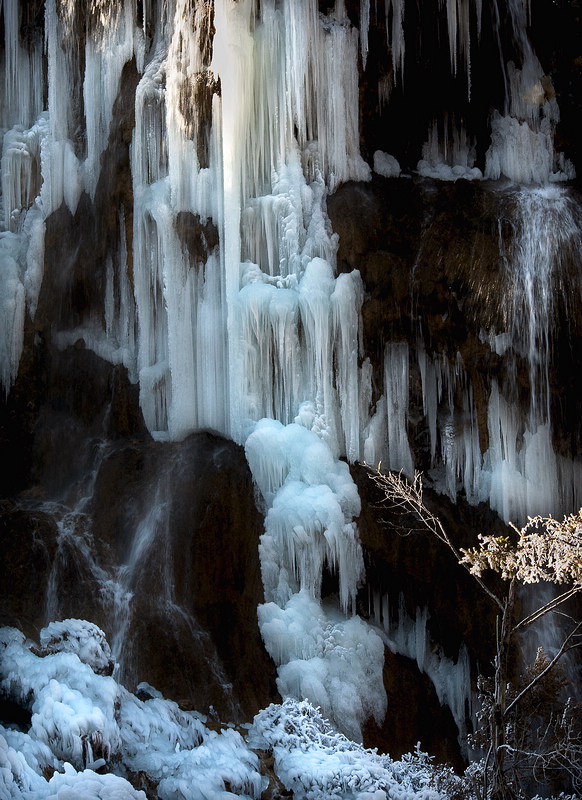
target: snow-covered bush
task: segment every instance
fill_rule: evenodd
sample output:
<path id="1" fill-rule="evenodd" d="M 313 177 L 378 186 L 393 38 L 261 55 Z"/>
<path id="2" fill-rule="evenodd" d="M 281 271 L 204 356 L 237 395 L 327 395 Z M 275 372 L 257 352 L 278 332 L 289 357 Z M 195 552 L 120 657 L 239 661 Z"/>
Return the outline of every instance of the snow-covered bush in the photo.
<path id="1" fill-rule="evenodd" d="M 435 800 L 446 797 L 434 788 L 434 774 L 429 758 L 420 752 L 399 762 L 392 761 L 390 757 L 351 741 L 333 728 L 309 702 L 287 699 L 281 705 L 273 704 L 256 715 L 248 740 L 249 746 L 263 750 L 272 750 L 275 761 L 275 772 L 287 790 L 292 791 L 295 799 L 310 800 L 327 800 L 334 798 L 349 800 Z"/>

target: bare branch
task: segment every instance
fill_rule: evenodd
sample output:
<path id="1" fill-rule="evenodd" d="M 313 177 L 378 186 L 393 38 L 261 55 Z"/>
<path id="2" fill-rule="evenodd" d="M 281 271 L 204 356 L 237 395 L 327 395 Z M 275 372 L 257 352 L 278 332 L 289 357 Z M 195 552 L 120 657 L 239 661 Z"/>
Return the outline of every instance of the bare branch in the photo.
<path id="1" fill-rule="evenodd" d="M 579 622 L 576 626 L 565 639 L 557 653 L 549 663 L 517 696 L 506 708 L 503 715 L 506 716 L 511 710 L 553 667 L 557 663 L 564 653 L 579 645 L 568 646 L 569 643 L 582 627 L 582 622 Z"/>
<path id="2" fill-rule="evenodd" d="M 537 609 L 514 626 L 513 630 L 514 632 L 523 627 L 527 627 L 534 622 L 547 613 L 553 611 L 569 599 L 582 590 L 582 585 L 576 585 L 561 595 L 549 601 L 544 605 Z"/>
<path id="3" fill-rule="evenodd" d="M 494 603 L 503 611 L 504 605 L 500 598 L 488 588 L 479 575 L 472 571 L 450 539 L 439 518 L 432 513 L 424 503 L 423 496 L 422 474 L 416 470 L 411 484 L 401 473 L 381 472 L 381 461 L 376 469 L 364 463 L 374 484 L 383 492 L 385 501 L 395 508 L 402 509 L 403 513 L 410 513 L 418 518 L 426 530 L 447 546 L 458 562 L 468 571 Z"/>

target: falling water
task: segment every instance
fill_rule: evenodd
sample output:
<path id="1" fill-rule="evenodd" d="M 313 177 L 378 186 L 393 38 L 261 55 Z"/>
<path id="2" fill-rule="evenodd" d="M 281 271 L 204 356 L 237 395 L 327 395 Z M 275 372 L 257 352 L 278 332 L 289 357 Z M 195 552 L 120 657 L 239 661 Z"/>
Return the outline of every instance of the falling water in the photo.
<path id="1" fill-rule="evenodd" d="M 573 298 L 571 280 L 580 281 L 578 252 L 582 234 L 577 209 L 566 191 L 557 187 L 524 188 L 515 195 L 515 238 L 507 269 L 505 303 L 506 332 L 491 334 L 494 345 L 511 362 L 512 358 L 525 360 L 529 380 L 526 414 L 519 413 L 520 402 L 510 368 L 508 385 L 494 386 L 489 406 L 491 488 L 490 503 L 507 519 L 523 520 L 526 513 L 530 515 L 566 512 L 571 506 L 570 488 L 562 479 L 560 459 L 554 451 L 552 439 L 550 368 L 554 354 L 555 324 L 559 308 L 567 323 Z M 573 486 L 575 508 L 582 502 L 578 468 Z"/>
<path id="2" fill-rule="evenodd" d="M 95 450 L 90 478 L 61 501 L 25 502 L 26 507 L 53 521 L 57 531 L 56 548 L 46 586 L 43 622 L 47 624 L 51 621 L 80 615 L 93 616 L 106 633 L 115 667 L 115 678 L 130 687 L 136 687 L 144 661 L 139 656 L 140 642 L 136 640 L 136 632 L 152 624 L 163 629 L 165 637 L 186 643 L 182 649 L 198 651 L 210 684 L 218 689 L 222 712 L 234 720 L 240 716 L 240 710 L 233 696 L 232 687 L 208 632 L 201 626 L 190 609 L 176 591 L 177 567 L 183 557 L 177 550 L 171 493 L 185 467 L 180 450 L 170 453 L 161 475 L 154 474 L 148 487 L 146 502 L 134 497 L 124 514 L 123 541 L 108 543 L 96 541 L 93 522 L 95 517 L 94 498 L 95 482 L 104 466 L 104 459 L 115 451 L 103 444 Z"/>
<path id="3" fill-rule="evenodd" d="M 566 191 L 554 186 L 521 190 L 516 197 L 516 236 L 514 262 L 508 279 L 510 283 L 508 297 L 510 303 L 509 320 L 511 338 L 515 348 L 528 362 L 530 383 L 530 425 L 542 424 L 550 420 L 550 400 L 549 371 L 557 303 L 567 312 L 569 308 L 569 288 L 566 284 L 569 261 L 579 246 L 582 233 L 576 207 Z"/>

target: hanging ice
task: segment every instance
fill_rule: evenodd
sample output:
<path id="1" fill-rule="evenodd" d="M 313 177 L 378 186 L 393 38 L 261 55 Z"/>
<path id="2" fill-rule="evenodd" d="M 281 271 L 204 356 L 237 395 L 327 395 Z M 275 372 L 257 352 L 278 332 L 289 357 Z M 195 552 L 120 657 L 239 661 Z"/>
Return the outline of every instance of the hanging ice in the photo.
<path id="1" fill-rule="evenodd" d="M 470 725 L 475 723 L 474 712 L 474 697 L 471 688 L 471 673 L 469 656 L 465 646 L 461 645 L 458 655 L 454 660 L 447 657 L 440 647 L 431 642 L 427 628 L 428 610 L 416 608 L 414 618 L 409 615 L 405 607 L 404 597 L 400 594 L 396 621 L 390 622 L 393 617 L 388 596 L 375 593 L 373 597 L 373 618 L 377 625 L 383 628 L 387 645 L 393 653 L 399 654 L 415 661 L 420 671 L 428 676 L 432 683 L 440 703 L 449 706 L 459 732 L 459 742 L 462 749 L 466 750 L 466 735 Z"/>
<path id="2" fill-rule="evenodd" d="M 486 156 L 485 177 L 495 180 L 503 176 L 519 183 L 537 183 L 542 184 L 552 181 L 573 179 L 574 171 L 573 166 L 554 150 L 554 128 L 559 119 L 559 110 L 550 76 L 546 76 L 527 36 L 526 13 L 525 4 L 520 0 L 510 0 L 509 5 L 516 48 L 522 60 L 521 70 L 512 63 L 508 64 L 506 78 L 506 99 L 504 113 L 494 112 L 491 122 L 491 144 Z"/>

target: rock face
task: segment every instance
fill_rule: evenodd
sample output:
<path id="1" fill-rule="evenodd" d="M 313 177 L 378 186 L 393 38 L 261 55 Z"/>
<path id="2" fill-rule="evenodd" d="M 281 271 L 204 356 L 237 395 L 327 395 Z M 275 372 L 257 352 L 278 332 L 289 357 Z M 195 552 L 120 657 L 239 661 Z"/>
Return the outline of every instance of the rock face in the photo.
<path id="1" fill-rule="evenodd" d="M 2 503 L 0 530 L 3 556 L 0 624 L 16 625 L 31 636 L 50 620 L 78 617 L 96 622 L 116 645 L 115 657 L 121 666 L 121 678 L 130 688 L 145 680 L 187 707 L 205 710 L 212 706 L 223 719 L 246 720 L 275 698 L 274 666 L 265 651 L 257 627 L 256 608 L 263 598 L 257 545 L 264 521 L 255 504 L 252 481 L 242 448 L 214 433 L 200 432 L 179 443 L 152 442 L 142 423 L 135 392 L 122 368 L 111 367 L 81 345 L 61 352 L 52 351 L 40 375 L 45 374 L 34 415 L 29 412 L 27 436 L 30 443 L 24 490 Z M 25 423 L 27 410 L 17 407 L 18 390 L 10 400 L 5 431 L 17 448 L 19 432 L 9 424 L 13 415 Z"/>
<path id="2" fill-rule="evenodd" d="M 514 290 L 505 264 L 516 244 L 515 195 L 502 193 L 489 185 L 461 180 L 437 188 L 434 181 L 375 178 L 369 183 L 344 184 L 328 200 L 328 210 L 334 230 L 339 233 L 338 267 L 344 271 L 359 269 L 367 294 L 362 310 L 364 351 L 372 361 L 375 385 L 382 386 L 385 345 L 394 340 L 406 341 L 412 353 L 422 346 L 427 353 L 442 355 L 452 361 L 459 355 L 473 392 L 481 453 L 488 449 L 487 403 L 493 379 L 515 397 L 517 404 L 526 408 L 531 387 L 530 367 L 524 353 L 516 351 L 514 358 L 494 351 L 484 332 L 491 330 L 507 330 L 509 307 Z M 581 452 L 582 430 L 580 418 L 572 412 L 572 378 L 582 357 L 582 312 L 577 291 L 563 290 L 564 285 L 577 286 L 580 281 L 580 262 L 575 249 L 563 249 L 552 287 L 554 307 L 547 331 L 552 341 L 552 367 L 549 372 L 549 400 L 552 418 L 561 421 L 552 428 L 556 452 L 571 456 Z M 427 469 L 427 441 L 420 375 L 410 372 L 409 438 L 418 468 Z"/>

